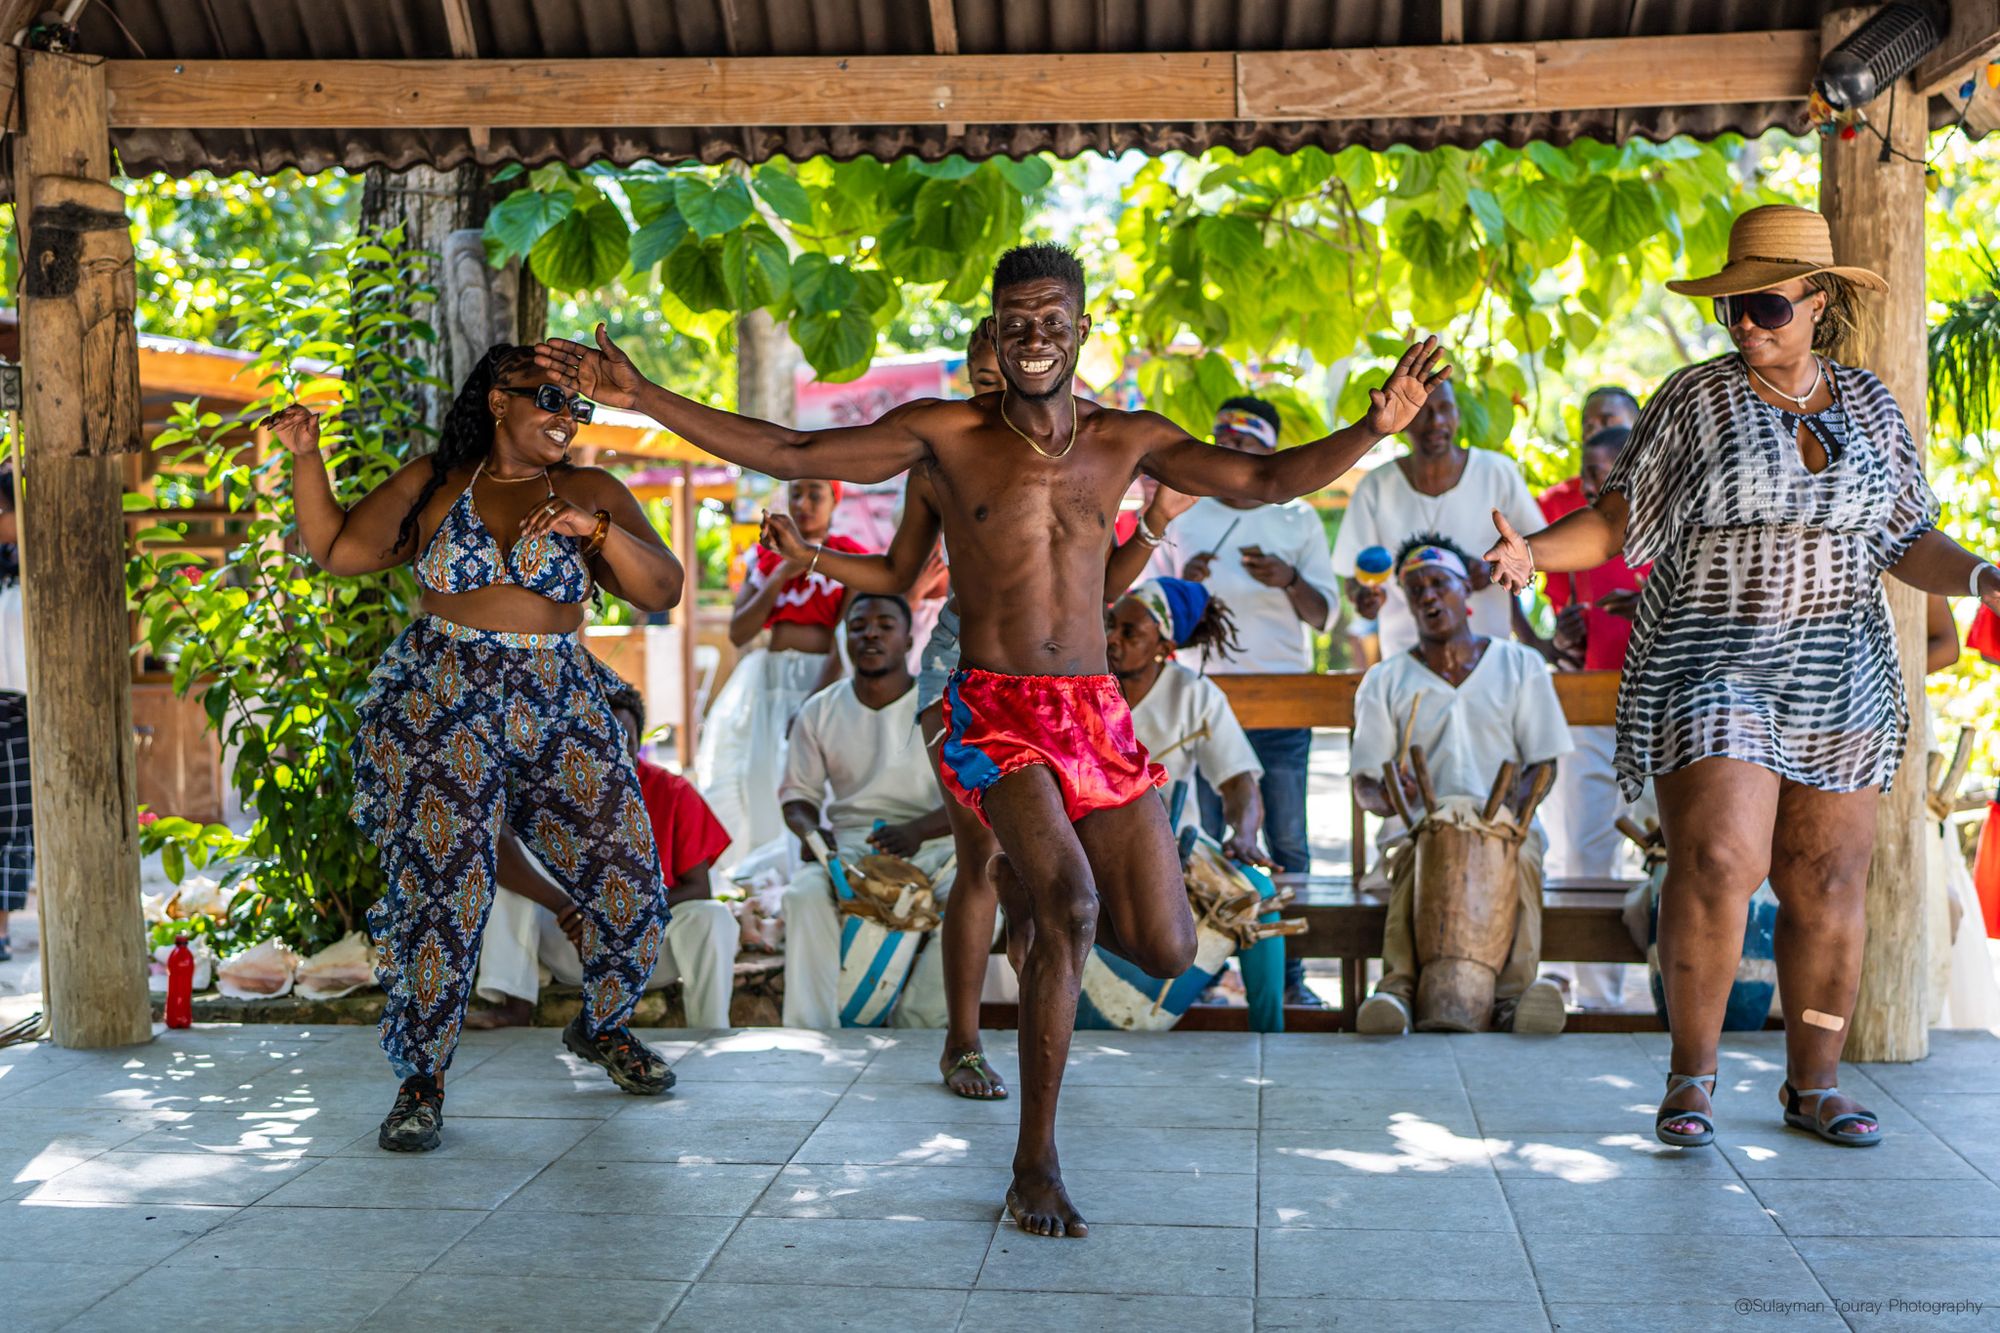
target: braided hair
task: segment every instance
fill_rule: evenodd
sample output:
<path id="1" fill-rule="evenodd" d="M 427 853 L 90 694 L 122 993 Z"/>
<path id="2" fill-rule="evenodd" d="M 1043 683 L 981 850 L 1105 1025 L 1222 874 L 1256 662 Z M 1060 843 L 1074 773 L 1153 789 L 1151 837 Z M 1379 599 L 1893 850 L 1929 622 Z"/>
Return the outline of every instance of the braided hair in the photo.
<path id="1" fill-rule="evenodd" d="M 503 376 L 532 361 L 532 348 L 502 343 L 491 346 L 467 376 L 445 416 L 437 450 L 430 456 L 432 472 L 400 524 L 391 552 L 405 549 L 415 542 L 421 513 L 452 470 L 487 459 L 492 450 L 496 424 L 488 404 L 488 395 Z"/>
<path id="2" fill-rule="evenodd" d="M 1202 614 L 1180 648 L 1200 648 L 1202 663 L 1206 663 L 1211 656 L 1233 655 L 1241 651 L 1233 616 L 1221 599 L 1211 596 Z"/>
<path id="3" fill-rule="evenodd" d="M 20 581 L 19 547 L 13 544 L 0 544 L 0 589 L 10 587 Z M 0 512 L 13 513 L 16 509 L 15 475 L 11 469 L 0 470 Z"/>

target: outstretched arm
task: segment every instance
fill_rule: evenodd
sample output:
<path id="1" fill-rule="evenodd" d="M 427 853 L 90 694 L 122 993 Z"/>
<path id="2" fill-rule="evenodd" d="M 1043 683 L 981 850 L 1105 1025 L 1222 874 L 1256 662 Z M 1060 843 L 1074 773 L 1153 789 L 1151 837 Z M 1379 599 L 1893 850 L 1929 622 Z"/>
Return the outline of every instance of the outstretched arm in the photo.
<path id="1" fill-rule="evenodd" d="M 608 406 L 637 409 L 720 459 L 786 480 L 811 478 L 861 483 L 883 482 L 926 458 L 928 445 L 912 426 L 932 407 L 927 401 L 901 405 L 869 425 L 816 431 L 802 431 L 712 408 L 669 391 L 647 379 L 613 342 L 600 322 L 596 330 L 596 348 L 557 338 L 536 346 L 535 363 L 573 391 Z"/>
<path id="2" fill-rule="evenodd" d="M 1629 509 L 1623 492 L 1607 490 L 1590 505 L 1562 516 L 1549 526 L 1525 538 L 1497 509 L 1491 513 L 1499 540 L 1483 555 L 1490 568 L 1492 581 L 1505 587 L 1510 594 L 1518 594 L 1527 586 L 1535 572 L 1558 573 L 1591 570 L 1604 563 L 1624 549 Z"/>
<path id="3" fill-rule="evenodd" d="M 1934 528 L 1920 535 L 1887 571 L 1900 581 L 1927 593 L 1948 596 L 1964 596 L 1974 591 L 1973 576 L 1978 571 L 1977 592 L 1984 604 L 2000 615 L 2000 573 L 1945 534 Z"/>
<path id="4" fill-rule="evenodd" d="M 1150 413 L 1156 435 L 1140 464 L 1142 470 L 1176 489 L 1193 494 L 1260 503 L 1281 503 L 1325 488 L 1354 465 L 1379 440 L 1408 426 L 1435 386 L 1451 376 L 1451 366 L 1436 366 L 1440 353 L 1435 336 L 1407 348 L 1382 388 L 1370 391 L 1370 409 L 1359 421 L 1306 445 L 1264 456 L 1204 445 L 1162 417 Z"/>

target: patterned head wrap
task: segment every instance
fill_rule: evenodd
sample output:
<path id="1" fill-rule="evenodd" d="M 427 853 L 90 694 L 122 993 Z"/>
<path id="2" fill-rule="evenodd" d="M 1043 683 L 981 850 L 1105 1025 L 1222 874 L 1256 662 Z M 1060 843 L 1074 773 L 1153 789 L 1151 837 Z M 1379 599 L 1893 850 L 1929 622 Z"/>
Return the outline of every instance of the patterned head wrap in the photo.
<path id="1" fill-rule="evenodd" d="M 1238 409 L 1226 409 L 1217 413 L 1215 424 L 1216 433 L 1227 430 L 1256 439 L 1269 448 L 1276 449 L 1278 445 L 1278 430 L 1266 419 L 1252 412 Z"/>
<path id="2" fill-rule="evenodd" d="M 1462 559 L 1456 554 L 1444 548 L 1432 545 L 1425 545 L 1414 548 L 1404 557 L 1398 570 L 1398 579 L 1413 569 L 1427 566 L 1444 569 L 1469 585 L 1470 579 L 1468 571 Z"/>
<path id="3" fill-rule="evenodd" d="M 1211 595 L 1202 583 L 1171 577 L 1148 579 L 1134 587 L 1128 595 L 1148 611 L 1160 626 L 1163 634 L 1177 647 L 1186 644 L 1206 611 Z"/>

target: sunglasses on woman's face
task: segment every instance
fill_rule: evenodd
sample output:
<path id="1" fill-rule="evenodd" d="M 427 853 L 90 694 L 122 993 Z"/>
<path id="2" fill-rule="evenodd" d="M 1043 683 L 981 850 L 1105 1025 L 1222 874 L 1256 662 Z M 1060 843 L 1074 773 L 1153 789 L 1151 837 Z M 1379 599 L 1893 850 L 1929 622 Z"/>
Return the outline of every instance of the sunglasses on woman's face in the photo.
<path id="1" fill-rule="evenodd" d="M 520 397 L 531 398 L 540 410 L 553 414 L 563 412 L 566 406 L 573 419 L 580 425 L 590 423 L 594 414 L 594 404 L 580 396 L 566 396 L 560 387 L 554 384 L 545 383 L 531 388 L 524 386 L 501 386 L 504 392 Z"/>
<path id="2" fill-rule="evenodd" d="M 1794 299 L 1772 291 L 1766 291 L 1714 298 L 1715 317 L 1725 328 L 1732 327 L 1746 314 L 1754 326 L 1772 331 L 1785 326 L 1792 321 L 1797 307 L 1811 295 Z"/>

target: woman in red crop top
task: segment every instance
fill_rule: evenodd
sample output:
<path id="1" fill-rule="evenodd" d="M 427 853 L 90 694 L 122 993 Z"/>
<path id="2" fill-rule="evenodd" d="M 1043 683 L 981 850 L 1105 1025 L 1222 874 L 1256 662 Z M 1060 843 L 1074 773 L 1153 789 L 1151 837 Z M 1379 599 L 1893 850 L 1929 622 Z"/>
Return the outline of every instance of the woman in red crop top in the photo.
<path id="1" fill-rule="evenodd" d="M 696 781 L 739 853 L 746 854 L 786 833 L 776 794 L 783 768 L 784 739 L 793 715 L 806 698 L 838 672 L 833 640 L 848 590 L 809 560 L 795 562 L 759 545 L 747 555 L 748 573 L 737 595 L 729 632 L 738 649 L 768 630 L 766 646 L 749 651 L 738 662 L 708 713 L 697 754 Z M 849 538 L 828 535 L 841 492 L 840 483 L 797 479 L 787 485 L 788 510 L 809 544 L 828 553 L 864 551 Z"/>

